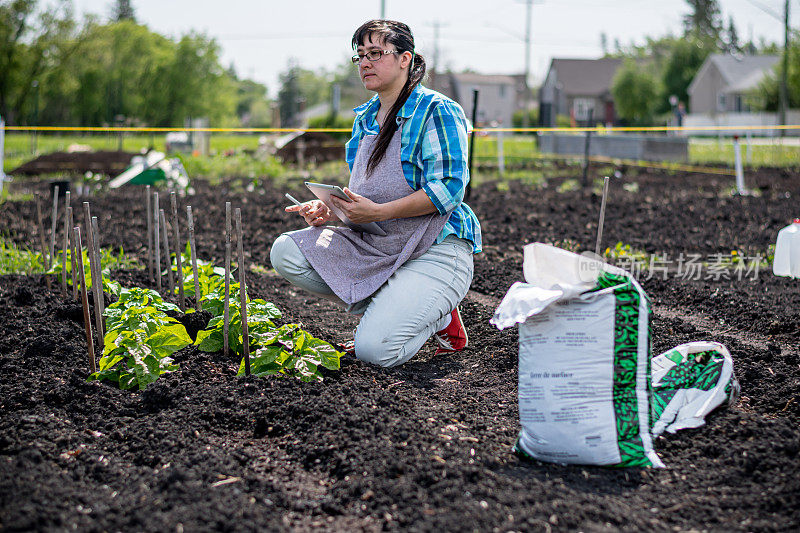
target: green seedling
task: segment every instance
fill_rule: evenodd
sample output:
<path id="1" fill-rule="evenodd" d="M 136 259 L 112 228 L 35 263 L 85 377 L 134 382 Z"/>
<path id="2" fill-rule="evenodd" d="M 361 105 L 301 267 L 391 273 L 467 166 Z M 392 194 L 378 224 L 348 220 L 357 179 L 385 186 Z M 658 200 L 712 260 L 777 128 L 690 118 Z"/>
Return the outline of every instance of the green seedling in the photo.
<path id="1" fill-rule="evenodd" d="M 295 324 L 287 324 L 269 332 L 251 333 L 251 346 L 255 347 L 251 355 L 251 373 L 256 376 L 285 375 L 298 377 L 302 381 L 321 381 L 322 377 L 319 368 L 323 367 L 332 370 L 339 370 L 341 354 L 325 341 L 315 338 Z M 245 368 L 243 360 L 236 375 L 243 376 Z"/>
<path id="2" fill-rule="evenodd" d="M 222 350 L 224 342 L 223 329 L 223 309 L 224 285 L 206 297 L 201 302 L 203 309 L 211 312 L 213 316 L 205 330 L 198 332 L 195 344 L 201 351 L 214 352 Z M 250 335 L 272 332 L 277 328 L 273 320 L 281 317 L 280 311 L 271 303 L 258 299 L 251 301 L 248 298 L 247 307 L 248 326 Z M 243 342 L 239 287 L 238 283 L 231 283 L 230 289 L 229 326 L 228 332 L 229 346 L 234 352 L 241 352 Z"/>
<path id="3" fill-rule="evenodd" d="M 109 380 L 117 383 L 121 389 L 131 389 L 136 387 L 143 390 L 165 373 L 173 371 L 178 368 L 170 356 L 175 352 L 191 344 L 191 339 L 183 326 L 165 313 L 178 310 L 177 306 L 163 301 L 156 291 L 136 287 L 119 290 L 119 299 L 105 310 L 107 332 L 104 338 L 105 348 L 99 364 L 99 370 L 90 376 L 89 380 Z"/>
<path id="4" fill-rule="evenodd" d="M 18 274 L 30 275 L 34 273 L 39 273 L 44 272 L 45 261 L 40 252 L 34 252 L 18 246 L 12 242 L 7 242 L 4 240 L 0 240 L 0 275 Z"/>
<path id="5" fill-rule="evenodd" d="M 251 300 L 247 298 L 247 322 L 249 333 L 251 353 L 251 373 L 257 376 L 280 375 L 296 377 L 304 381 L 322 381 L 321 367 L 334 370 L 339 368 L 339 361 L 342 355 L 329 343 L 314 337 L 295 324 L 289 324 L 277 327 L 273 321 L 281 317 L 281 313 L 273 304 L 260 299 Z M 223 276 L 211 275 L 204 282 L 209 291 L 201 297 L 202 308 L 213 315 L 205 330 L 198 332 L 195 344 L 201 351 L 216 352 L 223 349 L 224 341 L 223 325 L 224 285 Z M 243 341 L 239 283 L 230 282 L 230 295 L 228 339 L 230 349 L 238 353 L 242 351 Z M 238 375 L 244 375 L 244 359 L 242 359 Z M 199 280 L 203 282 L 205 277 L 198 273 Z"/>

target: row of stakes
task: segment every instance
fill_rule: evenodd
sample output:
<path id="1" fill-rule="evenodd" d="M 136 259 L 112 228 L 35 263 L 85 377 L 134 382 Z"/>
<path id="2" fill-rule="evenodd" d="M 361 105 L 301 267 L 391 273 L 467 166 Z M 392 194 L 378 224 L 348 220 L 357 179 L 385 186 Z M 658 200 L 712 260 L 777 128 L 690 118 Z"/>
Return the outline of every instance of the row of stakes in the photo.
<path id="1" fill-rule="evenodd" d="M 67 298 L 67 249 L 71 258 L 72 288 L 72 297 L 82 302 L 84 321 L 88 350 L 90 372 L 95 373 L 97 369 L 82 251 L 83 247 L 81 228 L 73 223 L 73 210 L 70 204 L 70 191 L 65 191 L 64 228 L 72 228 L 72 232 L 64 230 L 61 289 L 62 295 Z M 171 252 L 165 211 L 159 207 L 159 193 L 151 191 L 148 184 L 145 189 L 147 214 L 147 250 L 150 280 L 155 279 L 158 293 L 162 294 L 161 243 L 163 245 L 170 295 L 175 294 L 175 281 L 172 271 Z M 104 347 L 104 302 L 102 284 L 102 270 L 100 261 L 99 230 L 97 217 L 91 216 L 89 202 L 83 202 L 85 225 L 84 233 L 91 277 L 98 345 L 102 354 Z M 243 355 L 245 362 L 245 374 L 250 376 L 249 340 L 246 303 L 246 281 L 240 208 L 235 208 L 235 220 L 243 343 Z M 226 357 L 229 353 L 229 311 L 232 242 L 231 203 L 226 201 L 225 250 L 225 295 L 224 299 L 223 350 Z M 42 258 L 52 267 L 54 260 L 58 212 L 59 187 L 54 185 L 49 251 L 45 243 L 40 199 L 37 194 L 36 205 Z M 182 312 L 186 312 L 180 234 L 176 193 L 171 191 L 170 197 L 177 269 L 178 304 Z M 194 285 L 196 311 L 201 310 L 193 214 L 191 205 L 186 210 Z M 46 275 L 45 279 L 49 290 L 51 286 L 50 277 Z"/>

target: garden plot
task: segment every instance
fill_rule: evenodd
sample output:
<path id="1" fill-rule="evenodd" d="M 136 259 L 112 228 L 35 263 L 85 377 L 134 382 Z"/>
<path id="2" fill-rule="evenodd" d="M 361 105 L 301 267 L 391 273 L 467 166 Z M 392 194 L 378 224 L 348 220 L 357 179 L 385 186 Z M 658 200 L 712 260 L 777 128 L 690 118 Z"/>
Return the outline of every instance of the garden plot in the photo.
<path id="1" fill-rule="evenodd" d="M 522 244 L 534 241 L 555 242 L 574 250 L 594 249 L 599 192 L 566 190 L 555 179 L 539 190 L 518 182 L 477 186 L 470 202 L 483 224 L 486 252 L 476 257 L 476 278 L 462 308 L 472 344 L 464 353 L 434 357 L 432 343 L 400 369 L 380 369 L 343 357 L 340 371 L 323 371 L 324 382 L 306 383 L 294 379 L 238 378 L 239 357 L 202 352 L 192 345 L 172 355 L 179 368 L 141 391 L 123 391 L 108 383 L 88 382 L 81 306 L 46 288 L 41 276 L 5 276 L 0 283 L 0 526 L 8 530 L 77 529 L 83 530 L 316 529 L 367 531 L 390 529 L 497 530 L 791 530 L 800 527 L 800 322 L 800 282 L 773 277 L 767 268 L 743 270 L 732 256 L 766 257 L 778 231 L 796 215 L 800 175 L 786 170 L 765 170 L 747 178 L 759 196 L 731 197 L 732 180 L 711 175 L 647 173 L 612 181 L 606 216 L 604 245 L 633 267 L 653 260 L 662 270 L 641 269 L 639 280 L 654 302 L 653 354 L 694 339 L 720 341 L 730 349 L 743 393 L 739 404 L 711 415 L 704 427 L 658 438 L 654 444 L 667 469 L 608 469 L 523 462 L 510 452 L 519 430 L 517 411 L 517 339 L 514 330 L 499 332 L 488 321 L 510 284 L 522 278 Z M 316 337 L 335 342 L 346 340 L 356 320 L 289 285 L 269 271 L 269 245 L 280 232 L 298 227 L 296 219 L 283 212 L 284 192 L 267 185 L 248 193 L 233 179 L 214 189 L 197 184 L 195 197 L 182 199 L 194 207 L 198 255 L 221 266 L 224 255 L 224 201 L 241 206 L 248 265 L 248 293 L 278 306 L 286 322 L 299 323 Z M 141 190 L 129 188 L 90 200 L 102 226 L 102 245 L 144 257 L 145 231 Z M 0 205 L 0 227 L 16 243 L 35 248 L 35 208 L 30 201 Z M 111 275 L 124 286 L 151 286 L 146 271 L 126 270 Z M 700 255 L 698 280 L 679 269 L 679 255 Z"/>

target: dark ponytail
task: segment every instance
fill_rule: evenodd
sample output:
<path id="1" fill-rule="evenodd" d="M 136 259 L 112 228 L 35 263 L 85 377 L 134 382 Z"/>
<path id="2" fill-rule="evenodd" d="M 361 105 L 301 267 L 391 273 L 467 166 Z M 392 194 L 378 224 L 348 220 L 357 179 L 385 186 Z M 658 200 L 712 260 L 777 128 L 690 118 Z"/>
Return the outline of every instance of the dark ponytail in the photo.
<path id="1" fill-rule="evenodd" d="M 400 53 L 408 51 L 412 53 L 412 61 L 410 65 L 408 78 L 396 100 L 387 115 L 371 153 L 367 164 L 366 173 L 368 177 L 384 157 L 387 149 L 397 128 L 396 118 L 398 113 L 416 86 L 420 84 L 426 73 L 426 64 L 425 59 L 414 51 L 414 39 L 410 29 L 406 24 L 390 20 L 376 19 L 365 23 L 355 31 L 352 40 L 352 46 L 354 50 L 360 45 L 364 45 L 366 40 L 371 34 L 388 44 L 392 44 Z"/>

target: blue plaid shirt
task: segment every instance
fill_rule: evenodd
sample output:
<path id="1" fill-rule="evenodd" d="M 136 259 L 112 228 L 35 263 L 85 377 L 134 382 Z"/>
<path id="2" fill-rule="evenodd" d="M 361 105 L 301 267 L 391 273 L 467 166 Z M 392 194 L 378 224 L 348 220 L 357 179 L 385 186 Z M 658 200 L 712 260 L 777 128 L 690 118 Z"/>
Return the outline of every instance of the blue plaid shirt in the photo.
<path id="1" fill-rule="evenodd" d="M 401 129 L 401 163 L 406 181 L 413 190 L 423 189 L 440 214 L 451 214 L 436 242 L 440 242 L 449 235 L 454 235 L 473 243 L 473 253 L 479 253 L 482 248 L 480 224 L 474 212 L 462 201 L 469 178 L 467 155 L 467 124 L 463 110 L 457 103 L 437 92 L 418 85 L 412 92 L 397 115 L 397 122 Z M 346 159 L 351 172 L 360 141 L 366 135 L 377 135 L 380 131 L 375 119 L 380 105 L 377 94 L 372 99 L 353 110 L 356 114 L 351 138 L 346 144 Z"/>

